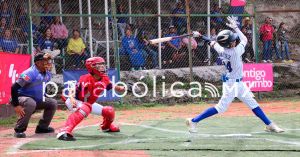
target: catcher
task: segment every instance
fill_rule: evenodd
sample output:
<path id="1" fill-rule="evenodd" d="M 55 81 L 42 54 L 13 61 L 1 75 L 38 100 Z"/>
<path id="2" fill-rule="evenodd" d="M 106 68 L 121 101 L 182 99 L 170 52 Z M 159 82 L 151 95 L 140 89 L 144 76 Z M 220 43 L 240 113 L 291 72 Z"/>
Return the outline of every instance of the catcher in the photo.
<path id="1" fill-rule="evenodd" d="M 76 92 L 69 91 L 69 98 L 67 99 L 63 98 L 69 110 L 73 110 L 73 112 L 68 118 L 66 122 L 64 127 L 61 129 L 57 135 L 58 140 L 71 141 L 77 140 L 73 136 L 72 132 L 75 127 L 86 117 L 91 113 L 98 115 L 102 115 L 103 119 L 103 123 L 99 127 L 105 132 L 118 132 L 120 131 L 119 127 L 113 124 L 115 113 L 114 108 L 110 106 L 103 106 L 97 103 L 95 103 L 101 93 L 105 90 L 109 90 L 113 89 L 118 92 L 125 92 L 126 88 L 123 86 L 113 86 L 108 77 L 106 73 L 106 67 L 105 60 L 100 57 L 93 57 L 86 60 L 85 65 L 89 73 L 80 77 L 78 82 L 76 86 Z"/>

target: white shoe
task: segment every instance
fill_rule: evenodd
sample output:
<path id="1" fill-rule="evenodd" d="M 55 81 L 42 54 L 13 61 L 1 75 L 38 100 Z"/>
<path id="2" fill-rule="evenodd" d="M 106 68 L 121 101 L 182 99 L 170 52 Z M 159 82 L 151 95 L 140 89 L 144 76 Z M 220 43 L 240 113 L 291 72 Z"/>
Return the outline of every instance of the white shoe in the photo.
<path id="1" fill-rule="evenodd" d="M 266 131 L 269 132 L 281 133 L 285 131 L 284 130 L 278 127 L 275 123 L 272 123 L 266 126 Z"/>
<path id="2" fill-rule="evenodd" d="M 272 63 L 272 60 L 267 60 L 267 62 Z"/>
<path id="3" fill-rule="evenodd" d="M 267 63 L 267 61 L 266 60 L 262 60 L 263 63 Z"/>
<path id="4" fill-rule="evenodd" d="M 196 130 L 197 123 L 193 122 L 192 123 L 192 118 L 187 118 L 186 120 L 186 124 L 190 133 L 197 133 L 197 128 Z"/>

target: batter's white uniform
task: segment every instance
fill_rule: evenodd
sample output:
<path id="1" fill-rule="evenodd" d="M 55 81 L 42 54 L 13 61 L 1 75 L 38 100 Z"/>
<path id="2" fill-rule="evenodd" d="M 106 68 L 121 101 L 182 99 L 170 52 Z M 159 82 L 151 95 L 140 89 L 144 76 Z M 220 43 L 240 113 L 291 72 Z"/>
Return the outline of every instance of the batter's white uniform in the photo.
<path id="1" fill-rule="evenodd" d="M 222 60 L 225 65 L 226 69 L 227 72 L 224 74 L 223 79 L 223 94 L 220 100 L 216 106 L 215 107 L 219 114 L 220 113 L 225 112 L 234 99 L 236 97 L 237 97 L 242 101 L 249 107 L 253 109 L 259 106 L 255 99 L 253 94 L 247 86 L 241 81 L 243 76 L 243 66 L 242 55 L 245 51 L 245 47 L 247 43 L 247 39 L 243 33 L 237 28 L 236 27 L 235 31 L 238 35 L 241 41 L 240 42 L 236 47 L 228 49 L 226 48 L 221 47 L 217 42 L 213 43 L 213 47 L 219 54 L 219 56 Z"/>

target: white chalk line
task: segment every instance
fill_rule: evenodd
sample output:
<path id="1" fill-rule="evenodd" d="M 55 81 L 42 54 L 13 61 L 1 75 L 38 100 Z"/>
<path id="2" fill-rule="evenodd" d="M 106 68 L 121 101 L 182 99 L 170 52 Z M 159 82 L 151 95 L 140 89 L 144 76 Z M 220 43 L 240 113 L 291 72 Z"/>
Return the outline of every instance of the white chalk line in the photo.
<path id="1" fill-rule="evenodd" d="M 128 139 L 117 142 L 101 144 L 94 145 L 76 146 L 71 147 L 49 148 L 45 151 L 53 151 L 71 149 L 87 148 L 98 147 L 104 145 L 112 145 L 125 144 L 134 143 L 152 140 L 156 140 L 151 138 L 147 138 L 145 139 Z M 251 137 L 253 133 L 254 134 L 258 134 L 265 133 L 267 132 L 252 132 L 249 134 L 240 133 L 228 134 L 221 134 L 217 135 L 213 134 L 201 134 L 197 133 L 192 135 L 193 138 L 196 137 Z M 173 130 L 146 125 L 142 125 L 127 123 L 120 123 L 121 125 L 134 126 L 161 131 L 171 133 L 175 133 L 189 135 L 191 136 L 191 134 L 186 131 Z M 35 150 L 23 151 L 19 151 L 19 148 L 25 144 L 32 141 L 24 141 L 16 144 L 6 153 L 9 154 L 18 154 L 36 152 L 41 152 L 46 150 Z M 256 139 L 266 140 L 271 142 L 275 142 L 277 143 L 295 145 L 300 146 L 300 142 L 289 141 L 281 140 L 276 140 L 265 138 L 253 138 L 253 140 Z M 96 125 L 90 125 L 78 127 L 75 130 L 81 129 L 94 126 L 99 126 L 99 124 L 94 124 Z M 300 131 L 300 127 L 299 129 L 285 129 L 285 131 Z M 190 145 L 188 144 L 187 143 L 186 147 Z"/>

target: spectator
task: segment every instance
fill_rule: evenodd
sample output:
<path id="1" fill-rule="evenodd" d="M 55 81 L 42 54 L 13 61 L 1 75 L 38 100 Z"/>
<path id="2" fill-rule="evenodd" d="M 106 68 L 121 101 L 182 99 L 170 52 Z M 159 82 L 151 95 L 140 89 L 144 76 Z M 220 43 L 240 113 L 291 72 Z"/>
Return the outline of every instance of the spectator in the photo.
<path id="1" fill-rule="evenodd" d="M 132 36 L 132 31 L 129 29 L 128 28 L 125 32 L 126 36 L 123 37 L 122 41 L 122 45 L 125 52 L 125 53 L 129 55 L 131 66 L 132 67 L 131 70 L 141 70 L 145 68 L 145 61 L 142 50 L 140 49 L 138 39 Z"/>
<path id="2" fill-rule="evenodd" d="M 252 60 L 254 56 L 254 53 L 252 44 L 249 42 L 249 44 L 248 43 L 245 47 L 245 51 L 242 56 L 242 59 L 244 63 L 250 63 L 254 62 Z M 248 41 L 250 41 L 250 39 L 248 38 L 250 38 L 248 34 L 247 29 L 246 27 L 242 27 L 242 28 L 241 32 L 247 37 Z"/>
<path id="3" fill-rule="evenodd" d="M 187 24 L 186 17 L 173 17 L 172 20 L 173 25 L 177 28 L 177 33 L 180 34 L 184 34 L 182 33 L 186 32 L 186 26 Z M 179 1 L 176 3 L 176 7 L 172 12 L 172 14 L 186 14 L 185 7 L 184 9 L 183 5 L 181 1 Z"/>
<path id="4" fill-rule="evenodd" d="M 46 50 L 52 51 L 54 48 L 54 39 L 52 38 L 52 34 L 50 28 L 49 28 L 43 33 L 45 34 L 38 39 L 38 45 L 37 50 L 39 53 Z"/>
<path id="5" fill-rule="evenodd" d="M 56 16 L 54 19 L 54 20 L 51 26 L 50 27 L 52 35 L 53 40 L 54 38 L 55 43 L 59 44 L 58 45 L 58 48 L 61 50 L 67 45 L 68 31 L 65 25 L 60 21 L 60 17 Z"/>
<path id="6" fill-rule="evenodd" d="M 219 56 L 216 50 L 214 49 L 210 49 L 211 53 L 211 60 L 213 64 L 219 64 L 217 63 L 216 63 L 218 59 L 218 55 Z M 217 33 L 216 28 L 211 28 L 210 35 L 210 37 L 212 41 L 216 41 L 217 39 Z"/>
<path id="7" fill-rule="evenodd" d="M 150 55 L 152 59 L 152 67 L 157 69 L 159 68 L 158 63 L 158 52 L 154 50 L 152 46 L 150 45 L 148 39 L 149 41 L 149 34 L 148 32 L 144 30 L 145 31 L 139 32 L 140 33 L 136 36 L 138 36 L 138 38 L 140 45 L 141 50 L 143 51 L 145 55 L 144 54 L 145 58 L 144 56 L 145 59 Z"/>
<path id="8" fill-rule="evenodd" d="M 83 64 L 88 57 L 85 53 L 86 46 L 85 45 L 82 38 L 81 39 L 79 30 L 75 29 L 74 29 L 72 33 L 73 35 L 71 39 L 70 37 L 67 47 L 67 54 L 69 55 L 70 59 L 67 64 L 73 64 L 71 65 L 75 68 L 79 68 L 79 67 L 81 63 Z"/>
<path id="9" fill-rule="evenodd" d="M 10 11 L 8 5 L 6 1 L 5 1 L 3 2 L 2 2 L 0 14 L 1 19 L 2 18 L 4 17 L 6 20 L 8 26 L 12 27 L 14 23 L 12 22 L 14 22 L 13 19 L 13 14 L 11 10 Z"/>
<path id="10" fill-rule="evenodd" d="M 245 7 L 247 2 L 246 1 L 248 0 L 230 0 L 229 14 L 243 14 L 244 12 L 244 7 Z M 238 18 L 238 22 L 240 23 L 239 27 L 241 28 L 242 20 L 242 16 L 239 16 Z"/>
<path id="11" fill-rule="evenodd" d="M 269 62 L 271 63 L 272 62 L 271 58 L 272 59 L 271 49 L 273 37 L 274 27 L 271 25 L 272 19 L 268 17 L 265 19 L 265 22 L 260 28 L 261 39 L 263 43 L 263 61 L 264 63 Z"/>
<path id="12" fill-rule="evenodd" d="M 282 60 L 282 58 L 279 52 L 279 46 L 278 37 L 277 30 L 278 30 L 275 25 L 272 25 L 274 30 L 273 35 L 272 47 L 271 54 L 273 54 L 273 50 L 274 50 L 277 58 L 275 59 L 279 60 Z"/>
<path id="13" fill-rule="evenodd" d="M 36 128 L 35 133 L 50 133 L 55 132 L 53 128 L 49 126 L 54 114 L 55 114 L 57 106 L 57 102 L 55 99 L 46 97 L 43 94 L 46 92 L 43 86 L 45 83 L 49 82 L 52 76 L 50 72 L 49 73 L 49 68 L 51 68 L 51 56 L 48 54 L 39 54 L 34 57 L 34 64 L 28 69 L 23 72 L 22 73 L 16 82 L 12 85 L 11 89 L 12 97 L 11 104 L 14 108 L 15 111 L 19 118 L 16 125 L 14 129 L 15 131 L 14 136 L 17 138 L 25 138 L 26 136 L 25 132 L 32 114 L 37 110 L 44 110 L 43 116 L 40 120 Z"/>
<path id="14" fill-rule="evenodd" d="M 125 30 L 127 26 L 128 20 L 128 18 L 126 17 L 118 17 L 117 25 L 119 30 L 121 34 L 121 38 L 123 38 L 125 35 Z M 126 12 L 124 4 L 120 4 L 118 8 L 117 9 L 117 14 L 127 14 L 127 12 Z"/>
<path id="15" fill-rule="evenodd" d="M 290 55 L 288 43 L 288 40 L 286 36 L 287 31 L 287 27 L 285 23 L 283 22 L 281 22 L 279 26 L 279 28 L 277 32 L 278 36 L 280 52 L 281 52 L 282 62 L 294 63 L 292 62 L 294 61 L 290 59 Z M 286 61 L 285 59 L 286 57 Z"/>
<path id="16" fill-rule="evenodd" d="M 2 33 L 3 34 L 6 27 L 9 27 L 7 25 L 6 18 L 2 17 L 0 23 L 0 32 L 2 37 Z"/>
<path id="17" fill-rule="evenodd" d="M 211 18 L 212 26 L 213 27 L 214 27 L 218 29 L 221 29 L 225 27 L 224 20 L 222 17 L 213 17 Z M 213 8 L 211 12 L 211 14 L 220 15 L 222 14 L 221 9 L 217 4 L 213 4 Z"/>
<path id="18" fill-rule="evenodd" d="M 248 41 L 248 43 L 245 47 L 245 52 L 242 56 L 243 61 L 247 63 L 252 63 L 254 59 L 254 55 L 253 42 L 252 37 L 253 39 L 253 34 L 251 21 L 249 17 L 246 17 L 244 21 L 244 26 L 243 24 L 242 30 L 243 34 L 247 37 Z"/>
<path id="19" fill-rule="evenodd" d="M 16 27 L 21 28 L 22 28 L 24 23 L 27 24 L 29 20 L 27 20 L 27 14 L 25 9 L 22 5 L 18 5 L 16 11 L 15 10 L 16 16 L 15 21 Z"/>
<path id="20" fill-rule="evenodd" d="M 4 33 L 3 38 L 0 39 L 0 51 L 8 52 L 18 54 L 19 52 L 19 48 L 18 43 L 14 38 L 13 40 L 12 34 L 10 29 L 5 29 Z"/>
<path id="21" fill-rule="evenodd" d="M 51 16 L 41 16 L 40 21 L 41 19 L 40 26 L 40 30 L 38 31 L 42 32 L 45 32 L 47 28 L 49 28 L 53 21 L 53 17 Z M 51 13 L 49 8 L 49 4 L 47 3 L 45 3 L 43 7 L 43 9 L 41 13 L 42 14 L 47 14 Z"/>
<path id="22" fill-rule="evenodd" d="M 182 42 L 180 38 L 177 38 L 175 39 L 165 43 L 165 48 L 163 54 L 162 53 L 163 66 L 168 67 L 170 67 L 173 63 L 173 58 L 174 54 L 177 55 L 178 55 L 180 50 L 182 47 Z M 176 28 L 172 24 L 169 28 L 169 34 L 166 34 L 165 37 L 167 37 L 178 36 Z"/>

